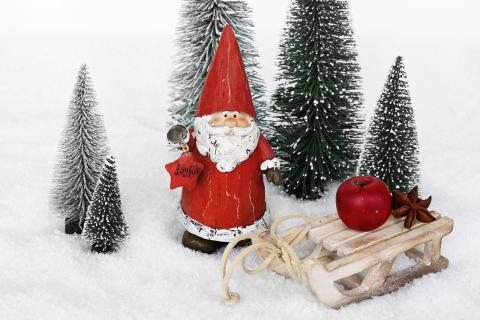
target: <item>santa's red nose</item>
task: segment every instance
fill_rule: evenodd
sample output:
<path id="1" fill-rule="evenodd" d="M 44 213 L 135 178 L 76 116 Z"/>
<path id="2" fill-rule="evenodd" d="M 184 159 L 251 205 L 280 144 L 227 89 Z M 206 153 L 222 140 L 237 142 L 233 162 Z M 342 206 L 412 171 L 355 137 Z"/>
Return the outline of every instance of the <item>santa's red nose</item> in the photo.
<path id="1" fill-rule="evenodd" d="M 224 125 L 230 128 L 236 127 L 237 125 L 237 120 L 235 118 L 231 117 L 230 117 L 225 120 Z"/>

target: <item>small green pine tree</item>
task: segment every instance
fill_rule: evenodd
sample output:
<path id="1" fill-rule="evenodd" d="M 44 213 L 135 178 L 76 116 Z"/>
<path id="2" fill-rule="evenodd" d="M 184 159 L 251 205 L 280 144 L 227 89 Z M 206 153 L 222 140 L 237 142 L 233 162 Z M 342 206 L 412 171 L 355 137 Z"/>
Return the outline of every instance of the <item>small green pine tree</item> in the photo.
<path id="1" fill-rule="evenodd" d="M 94 193 L 93 198 L 88 210 L 84 228 L 83 235 L 92 245 L 92 251 L 100 253 L 105 253 L 115 251 L 127 236 L 127 228 L 121 206 L 121 202 L 117 176 L 114 157 L 110 156 L 106 160 L 100 177 Z"/>
<path id="2" fill-rule="evenodd" d="M 274 126 L 275 135 L 272 142 L 282 161 L 285 191 L 303 199 L 316 199 L 321 197 L 327 183 L 341 180 L 353 174 L 358 164 L 363 130 L 361 81 L 352 30 L 350 24 L 348 2 L 343 0 L 293 0 L 280 46 L 278 83 L 272 98 L 273 102 Z"/>
<path id="3" fill-rule="evenodd" d="M 82 65 L 79 71 L 67 117 L 67 121 L 59 149 L 58 161 L 53 174 L 53 184 L 51 192 L 51 205 L 55 212 L 65 217 L 65 233 L 81 233 L 86 213 L 105 158 L 109 151 L 105 129 L 102 117 L 97 111 L 97 104 L 93 87 L 86 65 Z"/>
<path id="4" fill-rule="evenodd" d="M 415 186 L 419 180 L 418 139 L 405 70 L 402 57 L 397 57 L 396 61 L 391 70 L 387 80 L 382 94 L 378 102 L 368 133 L 365 145 L 365 149 L 359 170 L 360 174 L 374 176 L 383 180 L 391 190 L 396 189 L 406 193 Z"/>

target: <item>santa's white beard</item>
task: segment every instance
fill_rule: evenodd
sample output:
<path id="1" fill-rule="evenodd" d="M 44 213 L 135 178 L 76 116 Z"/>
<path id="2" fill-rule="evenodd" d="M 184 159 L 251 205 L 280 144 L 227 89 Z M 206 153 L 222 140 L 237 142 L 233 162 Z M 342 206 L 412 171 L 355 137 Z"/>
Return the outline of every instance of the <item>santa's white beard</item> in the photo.
<path id="1" fill-rule="evenodd" d="M 210 116 L 204 116 L 202 117 L 196 117 L 194 121 L 194 133 L 196 140 L 197 149 L 204 156 L 208 155 L 211 160 L 215 163 L 218 170 L 222 172 L 230 172 L 234 170 L 236 166 L 247 159 L 256 149 L 260 133 L 256 123 L 252 121 L 250 126 L 246 128 L 242 128 L 236 127 L 232 128 L 226 127 L 213 127 L 209 124 Z"/>

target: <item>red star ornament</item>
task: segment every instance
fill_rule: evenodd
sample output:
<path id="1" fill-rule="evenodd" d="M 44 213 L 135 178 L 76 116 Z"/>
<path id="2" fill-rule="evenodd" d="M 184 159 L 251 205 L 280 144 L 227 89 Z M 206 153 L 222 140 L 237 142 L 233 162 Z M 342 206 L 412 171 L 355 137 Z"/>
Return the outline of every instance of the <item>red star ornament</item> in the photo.
<path id="1" fill-rule="evenodd" d="M 165 165 L 166 170 L 169 172 L 171 179 L 170 185 L 170 189 L 174 189 L 178 187 L 183 187 L 188 190 L 193 190 L 197 184 L 197 180 L 203 170 L 204 166 L 203 164 L 196 160 L 191 152 L 184 152 L 179 159 L 171 163 Z"/>

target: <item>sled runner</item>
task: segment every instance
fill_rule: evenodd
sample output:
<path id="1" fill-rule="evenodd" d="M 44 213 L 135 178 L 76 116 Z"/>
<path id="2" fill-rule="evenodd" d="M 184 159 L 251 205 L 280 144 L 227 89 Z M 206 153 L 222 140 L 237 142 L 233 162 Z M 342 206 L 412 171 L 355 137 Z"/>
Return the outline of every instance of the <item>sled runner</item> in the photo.
<path id="1" fill-rule="evenodd" d="M 440 254 L 442 238 L 453 230 L 453 220 L 447 217 L 442 217 L 436 212 L 431 213 L 438 219 L 430 224 L 417 223 L 410 229 L 404 228 L 403 219 L 390 218 L 382 227 L 370 232 L 359 232 L 347 228 L 335 214 L 319 219 L 308 218 L 313 222 L 294 227 L 279 235 L 275 234 L 279 223 L 289 219 L 303 217 L 297 216 L 281 218 L 273 223 L 271 230 L 262 229 L 253 234 L 239 237 L 226 248 L 222 263 L 223 288 L 226 302 L 235 302 L 239 298 L 238 294 L 229 291 L 228 281 L 237 265 L 241 263 L 245 271 L 250 274 L 255 274 L 267 268 L 304 283 L 313 293 L 319 301 L 331 307 L 336 308 L 394 291 L 414 279 L 429 273 L 440 271 L 448 267 L 448 260 Z M 239 253 L 234 259 L 231 265 L 227 269 L 228 257 L 235 243 L 247 238 L 252 238 L 252 245 Z M 313 241 L 315 246 L 312 252 L 301 260 L 292 248 L 308 240 Z M 414 260 L 415 264 L 394 272 L 392 267 L 396 259 L 403 254 Z M 248 266 L 246 260 L 249 254 L 257 253 L 261 260 L 260 264 L 253 268 Z"/>

